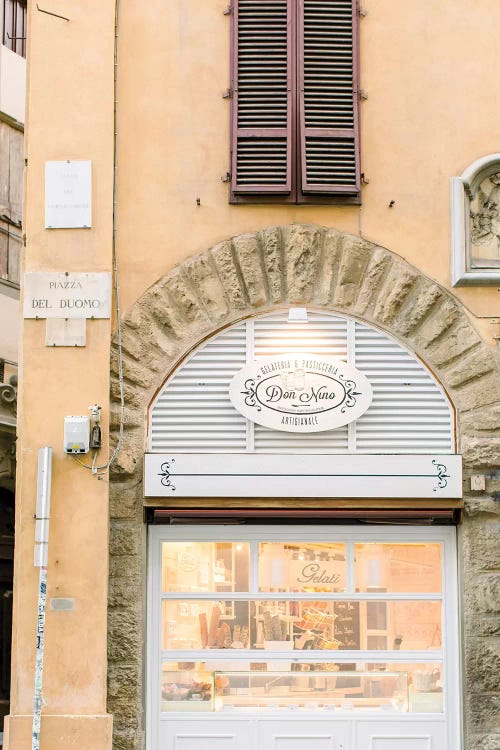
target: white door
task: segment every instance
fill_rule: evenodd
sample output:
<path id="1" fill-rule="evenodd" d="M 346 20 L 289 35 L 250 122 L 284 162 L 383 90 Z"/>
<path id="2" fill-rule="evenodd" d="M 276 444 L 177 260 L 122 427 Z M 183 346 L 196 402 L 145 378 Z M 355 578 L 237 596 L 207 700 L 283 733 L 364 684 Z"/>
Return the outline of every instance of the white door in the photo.
<path id="1" fill-rule="evenodd" d="M 354 750 L 456 750 L 460 748 L 459 695 L 455 529 L 400 527 L 199 526 L 149 527 L 148 640 L 148 750 Z"/>

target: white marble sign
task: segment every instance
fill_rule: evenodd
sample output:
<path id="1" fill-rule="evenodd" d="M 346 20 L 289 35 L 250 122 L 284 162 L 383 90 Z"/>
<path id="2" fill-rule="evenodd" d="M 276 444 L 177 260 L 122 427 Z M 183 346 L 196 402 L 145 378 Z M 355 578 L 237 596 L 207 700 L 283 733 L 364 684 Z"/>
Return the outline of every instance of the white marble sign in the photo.
<path id="1" fill-rule="evenodd" d="M 284 355 L 261 359 L 241 369 L 231 381 L 229 395 L 234 408 L 248 419 L 271 429 L 300 433 L 318 432 L 336 428 L 354 421 L 367 411 L 372 401 L 372 387 L 365 375 L 354 367 L 340 360 L 305 353 Z"/>
<path id="2" fill-rule="evenodd" d="M 65 319 L 57 318 L 50 318 L 46 320 L 46 334 L 45 345 L 55 347 L 84 347 L 86 344 L 86 319 L 69 318 Z"/>
<path id="3" fill-rule="evenodd" d="M 48 161 L 45 165 L 45 227 L 50 229 L 65 228 L 90 228 L 92 224 L 92 184 L 91 161 L 67 161 Z"/>
<path id="4" fill-rule="evenodd" d="M 435 498 L 462 498 L 462 458 L 458 455 L 443 455 L 307 454 L 300 455 L 235 453 L 231 454 L 145 454 L 145 497 L 230 497 L 363 498 Z"/>
<path id="5" fill-rule="evenodd" d="M 73 273 L 31 272 L 24 274 L 24 318 L 110 318 L 111 308 L 111 273 Z"/>

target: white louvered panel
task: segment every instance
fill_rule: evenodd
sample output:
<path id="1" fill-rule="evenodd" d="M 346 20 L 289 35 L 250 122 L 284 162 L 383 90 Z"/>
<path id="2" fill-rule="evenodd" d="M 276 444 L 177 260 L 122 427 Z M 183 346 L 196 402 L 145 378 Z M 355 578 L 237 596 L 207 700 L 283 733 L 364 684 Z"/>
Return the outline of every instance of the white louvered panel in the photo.
<path id="1" fill-rule="evenodd" d="M 312 312 L 308 312 L 308 323 L 287 323 L 287 314 L 273 315 L 260 318 L 254 321 L 254 358 L 271 356 L 294 352 L 299 353 L 308 353 L 332 357 L 338 357 L 345 360 L 347 356 L 347 320 L 333 316 Z"/>
<path id="2" fill-rule="evenodd" d="M 281 453 L 285 452 L 296 453 L 346 453 L 348 449 L 348 432 L 346 427 L 324 432 L 302 434 L 282 432 L 268 429 L 256 424 L 254 428 L 254 443 L 256 452 Z"/>
<path id="3" fill-rule="evenodd" d="M 233 409 L 228 396 L 229 384 L 234 374 L 246 364 L 246 328 L 244 323 L 226 331 L 200 348 L 176 373 L 163 389 L 152 411 L 151 430 L 151 450 L 159 452 L 167 451 L 188 452 L 221 452 L 244 451 L 246 447 L 246 420 Z"/>
<path id="4" fill-rule="evenodd" d="M 433 453 L 453 453 L 453 420 L 451 410 L 446 398 L 425 367 L 397 343 L 381 333 L 356 322 L 355 329 L 355 364 L 369 379 L 375 391 L 371 408 L 356 423 L 356 452 Z"/>
<path id="5" fill-rule="evenodd" d="M 287 323 L 287 313 L 257 319 L 254 323 L 254 359 L 289 353 L 308 353 L 347 360 L 347 320 L 330 315 L 309 312 L 307 323 Z M 347 427 L 325 432 L 304 434 L 289 433 L 268 429 L 256 424 L 254 428 L 254 440 L 255 450 L 259 452 L 301 452 L 320 453 L 325 452 L 342 453 L 347 451 L 348 441 Z"/>
<path id="6" fill-rule="evenodd" d="M 150 450 L 158 452 L 237 452 L 251 449 L 263 453 L 345 453 L 349 450 L 364 453 L 453 453 L 453 413 L 446 397 L 425 367 L 398 343 L 375 329 L 332 315 L 310 312 L 308 324 L 288 323 L 286 314 L 266 316 L 232 328 L 200 347 L 163 388 L 151 412 Z M 295 352 L 337 357 L 346 361 L 348 348 L 348 330 L 355 333 L 350 339 L 351 362 L 367 375 L 374 388 L 374 398 L 370 410 L 355 423 L 355 440 L 348 445 L 348 427 L 323 433 L 296 434 L 272 430 L 249 423 L 233 409 L 228 396 L 229 383 L 235 373 L 253 359 Z"/>

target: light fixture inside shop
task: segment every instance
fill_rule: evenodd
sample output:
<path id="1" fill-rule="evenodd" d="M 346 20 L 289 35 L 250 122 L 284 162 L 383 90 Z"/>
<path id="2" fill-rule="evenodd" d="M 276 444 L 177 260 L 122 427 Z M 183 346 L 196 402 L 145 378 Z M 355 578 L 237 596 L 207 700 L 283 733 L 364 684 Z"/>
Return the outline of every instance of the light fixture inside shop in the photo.
<path id="1" fill-rule="evenodd" d="M 290 307 L 287 322 L 290 323 L 308 323 L 308 318 L 307 309 L 302 307 Z"/>

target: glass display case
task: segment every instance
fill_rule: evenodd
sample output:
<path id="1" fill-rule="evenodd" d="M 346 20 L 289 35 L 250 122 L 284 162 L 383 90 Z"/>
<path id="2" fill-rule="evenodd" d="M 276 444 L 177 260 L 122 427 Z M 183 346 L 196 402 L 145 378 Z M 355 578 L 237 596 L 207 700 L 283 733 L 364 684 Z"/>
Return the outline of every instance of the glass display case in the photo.
<path id="1" fill-rule="evenodd" d="M 406 712 L 408 708 L 408 673 L 344 671 L 343 672 L 325 671 L 307 672 L 237 672 L 215 672 L 216 694 L 214 704 L 215 710 L 266 709 L 341 710 L 353 710 L 358 709 Z"/>
<path id="2" fill-rule="evenodd" d="M 250 709 L 311 709 L 351 710 L 356 709 L 406 712 L 411 709 L 409 696 L 414 694 L 414 687 L 407 671 L 348 670 L 342 665 L 332 663 L 318 664 L 284 664 L 272 671 L 265 663 L 247 663 L 236 660 L 232 665 L 214 661 L 210 662 L 163 663 L 161 693 L 163 712 L 181 711 L 198 712 L 211 712 Z M 428 680 L 421 681 L 420 687 L 430 690 L 436 683 L 436 676 L 430 671 Z"/>
<path id="3" fill-rule="evenodd" d="M 200 712 L 252 710 L 256 709 L 319 710 L 346 711 L 359 709 L 364 710 L 407 712 L 409 708 L 408 672 L 336 671 L 325 664 L 322 670 L 306 671 L 236 671 L 216 670 L 211 672 L 195 669 L 193 664 L 185 664 L 185 669 L 176 671 L 164 670 L 162 674 L 162 708 L 163 712 L 178 711 Z"/>
<path id="4" fill-rule="evenodd" d="M 161 696 L 161 712 L 182 711 L 209 712 L 214 710 L 214 672 L 197 667 L 194 663 L 180 663 L 170 668 L 165 664 L 162 673 Z"/>

